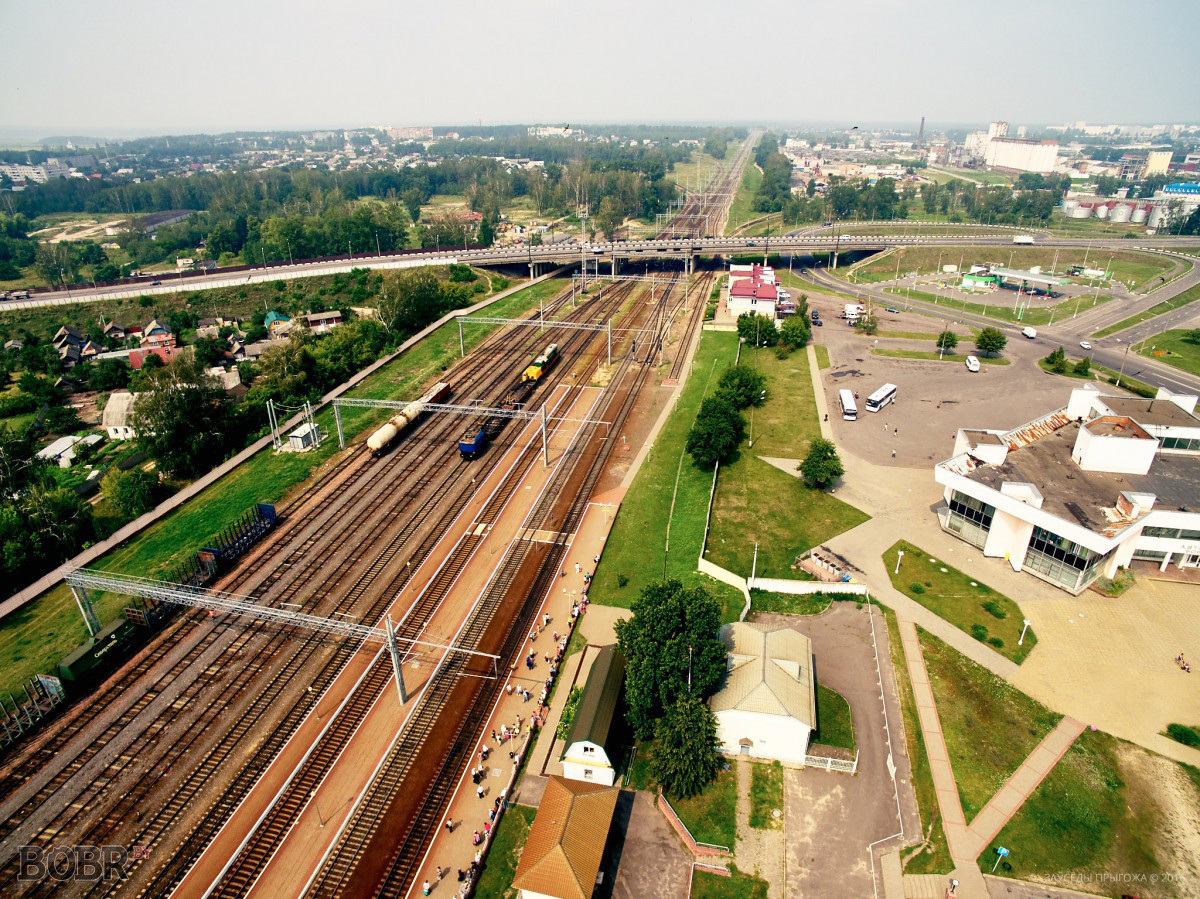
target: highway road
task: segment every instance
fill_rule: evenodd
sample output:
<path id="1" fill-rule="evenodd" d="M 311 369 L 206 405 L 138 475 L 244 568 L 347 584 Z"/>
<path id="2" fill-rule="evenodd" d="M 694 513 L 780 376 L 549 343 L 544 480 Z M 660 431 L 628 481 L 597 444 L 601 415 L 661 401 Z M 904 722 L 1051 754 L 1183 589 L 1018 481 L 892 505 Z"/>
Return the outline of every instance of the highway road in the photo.
<path id="1" fill-rule="evenodd" d="M 714 237 L 634 240 L 580 244 L 566 241 L 550 245 L 385 254 L 275 264 L 259 267 L 160 276 L 158 285 L 147 279 L 134 283 L 38 292 L 27 300 L 3 301 L 0 309 L 61 305 L 98 300 L 228 287 L 261 281 L 336 274 L 356 268 L 387 269 L 456 262 L 483 265 L 570 263 L 588 257 L 607 261 L 739 253 L 803 253 L 860 250 L 880 250 L 902 246 L 1012 246 L 1012 236 L 989 234 L 978 236 L 923 234 L 846 235 L 797 233 L 789 235 L 746 238 Z M 1038 237 L 1037 247 L 1110 247 L 1115 249 L 1166 248 L 1183 243 L 1195 243 L 1196 238 L 1154 237 L 1134 241 L 1123 239 L 1086 239 L 1074 237 Z"/>

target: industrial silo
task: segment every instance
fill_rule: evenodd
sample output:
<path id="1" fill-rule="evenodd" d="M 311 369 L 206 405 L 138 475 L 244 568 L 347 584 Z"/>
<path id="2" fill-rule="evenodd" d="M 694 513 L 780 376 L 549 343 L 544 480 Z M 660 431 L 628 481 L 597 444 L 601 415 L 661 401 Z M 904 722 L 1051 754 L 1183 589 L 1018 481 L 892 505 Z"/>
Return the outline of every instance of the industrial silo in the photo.
<path id="1" fill-rule="evenodd" d="M 1094 214 L 1097 219 L 1104 220 L 1108 218 L 1109 212 L 1109 206 L 1106 204 L 1097 204 L 1094 209 Z"/>
<path id="2" fill-rule="evenodd" d="M 1092 214 L 1092 205 L 1087 203 L 1079 203 L 1076 207 L 1069 211 L 1068 216 L 1074 219 L 1084 219 L 1089 218 Z"/>
<path id="3" fill-rule="evenodd" d="M 1146 221 L 1149 207 L 1144 205 L 1136 205 L 1132 211 L 1130 221 L 1135 224 L 1144 224 Z"/>
<path id="4" fill-rule="evenodd" d="M 1121 203 L 1112 207 L 1109 214 L 1109 221 L 1116 223 L 1125 223 L 1131 221 L 1132 208 L 1129 204 Z"/>
<path id="5" fill-rule="evenodd" d="M 1166 225 L 1169 220 L 1169 209 L 1163 205 L 1152 205 L 1147 226 L 1157 229 Z"/>

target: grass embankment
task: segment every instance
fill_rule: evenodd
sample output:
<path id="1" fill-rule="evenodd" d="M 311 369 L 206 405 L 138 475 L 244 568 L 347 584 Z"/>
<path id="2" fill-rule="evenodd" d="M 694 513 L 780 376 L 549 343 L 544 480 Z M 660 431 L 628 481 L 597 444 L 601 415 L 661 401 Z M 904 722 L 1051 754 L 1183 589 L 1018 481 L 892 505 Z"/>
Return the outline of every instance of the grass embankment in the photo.
<path id="1" fill-rule="evenodd" d="M 781 360 L 769 349 L 743 351 L 742 364 L 754 365 L 767 377 L 768 400 L 753 412 L 753 445 L 744 442 L 739 458 L 720 469 L 706 556 L 709 561 L 742 576 L 749 576 L 754 566 L 754 547 L 758 542 L 757 576 L 804 579 L 804 575 L 790 568 L 798 554 L 869 519 L 866 514 L 827 493 L 807 487 L 802 480 L 763 461 L 759 456 L 802 459 L 820 430 L 807 352 L 798 351 Z"/>
<path id="2" fill-rule="evenodd" d="M 985 170 L 928 167 L 919 171 L 924 176 L 943 183 L 953 180 L 961 180 L 977 182 L 987 185 L 1008 185 L 1013 183 L 1013 177 L 1002 173 Z"/>
<path id="3" fill-rule="evenodd" d="M 735 620 L 744 602 L 740 593 L 695 571 L 703 539 L 712 475 L 695 467 L 683 447 L 704 395 L 714 388 L 723 371 L 735 362 L 738 338 L 735 333 L 706 331 L 702 334 L 691 372 L 676 405 L 649 452 L 622 503 L 589 592 L 591 602 L 628 608 L 644 586 L 666 576 L 702 586 L 723 603 L 725 621 Z"/>
<path id="4" fill-rule="evenodd" d="M 752 611 L 780 614 L 801 615 L 814 615 L 821 614 L 835 601 L 851 601 L 859 604 L 864 601 L 862 596 L 851 594 L 834 594 L 830 593 L 810 594 L 790 594 L 770 592 L 756 589 L 751 589 Z"/>
<path id="5" fill-rule="evenodd" d="M 829 368 L 831 364 L 828 347 L 821 345 L 814 346 L 819 368 L 823 370 Z"/>
<path id="6" fill-rule="evenodd" d="M 738 227 L 751 219 L 759 217 L 764 214 L 754 209 L 753 204 L 754 196 L 762 182 L 762 172 L 751 159 L 747 164 L 731 205 L 724 230 L 726 234 L 730 234 Z"/>
<path id="7" fill-rule="evenodd" d="M 699 795 L 686 799 L 666 796 L 679 817 L 697 841 L 733 849 L 736 836 L 737 771 L 731 766 L 719 773 L 717 779 Z M 626 774 L 626 787 L 637 790 L 654 791 L 659 787 L 651 772 L 656 743 L 650 740 L 637 742 L 635 756 Z"/>
<path id="8" fill-rule="evenodd" d="M 689 162 L 683 163 L 676 163 L 667 175 L 667 179 L 681 186 L 687 186 L 693 191 L 700 191 L 727 160 L 732 160 L 736 155 L 736 145 L 730 145 L 727 149 L 727 154 L 724 161 L 705 153 L 701 148 L 693 151 Z"/>
<path id="9" fill-rule="evenodd" d="M 1053 265 L 1063 275 L 1073 265 L 1109 270 L 1113 278 L 1126 284 L 1132 290 L 1161 276 L 1166 276 L 1174 267 L 1174 261 L 1168 257 L 1128 250 L 1107 253 L 1085 248 L 1009 246 L 952 247 L 920 246 L 899 248 L 891 253 L 881 254 L 856 269 L 856 277 L 863 281 L 894 279 L 898 267 L 901 275 L 911 272 L 926 273 L 938 272 L 939 260 L 942 265 L 955 264 L 963 271 L 973 264 L 989 264 L 1027 270 L 1032 266 L 1041 266 L 1047 273 Z"/>
<path id="10" fill-rule="evenodd" d="M 1028 631 L 1021 646 L 1016 645 L 1022 629 L 1023 616 L 1017 604 L 1008 597 L 973 579 L 942 561 L 933 559 L 927 552 L 901 539 L 883 554 L 883 560 L 894 588 L 963 631 L 987 643 L 1002 654 L 1019 664 L 1032 650 L 1037 638 L 1032 631 Z M 898 550 L 905 552 L 897 575 L 895 564 Z"/>
<path id="11" fill-rule="evenodd" d="M 919 630 L 920 640 L 950 759 L 958 786 L 964 814 L 968 823 L 973 819 L 1038 744 L 1058 723 L 1062 716 L 1049 710 L 986 669 L 976 664 L 933 636 Z"/>
<path id="12" fill-rule="evenodd" d="M 754 876 L 745 874 L 730 866 L 730 875 L 726 876 L 709 872 L 701 869 L 694 869 L 691 892 L 692 899 L 765 899 L 768 895 L 768 883 Z"/>
<path id="13" fill-rule="evenodd" d="M 1196 285 L 1172 298 L 1159 303 L 1135 315 L 1122 320 L 1099 330 L 1092 335 L 1098 338 L 1105 337 L 1196 301 L 1200 298 L 1200 285 Z"/>
<path id="14" fill-rule="evenodd" d="M 846 750 L 853 752 L 855 748 L 854 730 L 849 703 L 841 694 L 819 683 L 816 687 L 817 713 L 817 727 L 813 735 L 813 743 Z"/>
<path id="15" fill-rule="evenodd" d="M 894 612 L 885 608 L 884 612 L 887 624 L 889 644 L 903 719 L 907 754 L 910 761 L 912 783 L 917 800 L 923 841 L 916 849 L 905 851 L 905 872 L 912 874 L 948 874 L 954 867 L 943 828 L 929 761 L 920 724 L 896 617 Z"/>
<path id="16" fill-rule="evenodd" d="M 509 891 L 533 821 L 536 816 L 536 809 L 519 805 L 511 805 L 501 818 L 494 832 L 483 867 L 475 888 L 475 895 L 482 897 L 506 897 Z"/>
<path id="17" fill-rule="evenodd" d="M 871 354 L 886 357 L 957 363 L 962 364 L 970 353 L 957 354 L 953 353 L 946 353 L 940 354 L 936 351 L 926 351 L 888 348 L 872 348 Z M 981 363 L 992 365 L 1010 365 L 1010 360 L 1002 356 L 982 356 L 976 356 Z"/>
<path id="18" fill-rule="evenodd" d="M 278 503 L 309 478 L 316 469 L 337 454 L 336 430 L 331 411 L 325 410 L 316 419 L 323 432 L 330 435 L 318 450 L 302 454 L 261 452 L 114 551 L 92 563 L 92 567 L 128 574 L 155 577 L 165 574 L 202 546 L 204 540 L 229 524 L 256 502 Z M 12 691 L 34 673 L 49 673 L 60 659 L 88 637 L 70 590 L 62 583 L 0 622 L 0 692 Z M 348 396 L 377 399 L 417 396 L 421 387 L 436 378 L 456 360 L 459 351 L 457 326 L 450 322 L 357 386 Z M 538 306 L 539 300 L 555 295 L 562 287 L 561 281 L 549 280 L 517 292 L 482 311 L 481 315 L 511 318 Z M 342 416 L 348 439 L 386 418 L 387 410 L 345 409 Z M 129 601 L 123 596 L 97 593 L 91 597 L 101 622 L 114 618 Z M 497 326 L 480 324 L 463 330 L 468 348 L 478 345 Z"/>
<path id="19" fill-rule="evenodd" d="M 1076 299 L 1063 300 L 1052 306 L 1028 306 L 1021 312 L 1007 304 L 1009 295 L 1001 295 L 1001 302 L 989 303 L 976 303 L 945 294 L 940 295 L 910 288 L 885 288 L 887 293 L 938 305 L 963 312 L 1008 322 L 1034 326 L 1045 325 L 1056 319 L 1061 320 L 1079 304 Z M 1092 303 L 1087 297 L 1083 298 L 1081 307 L 1086 308 L 1108 302 L 1112 297 L 1106 294 L 1099 294 Z"/>
<path id="20" fill-rule="evenodd" d="M 817 293 L 827 296 L 842 299 L 848 302 L 859 302 L 860 298 L 852 295 L 817 283 L 793 272 L 777 269 L 777 276 L 783 285 L 803 293 Z M 833 274 L 837 274 L 836 270 Z"/>
<path id="21" fill-rule="evenodd" d="M 1055 372 L 1043 359 L 1038 359 L 1038 366 L 1047 373 L 1082 380 L 1100 380 L 1116 386 L 1119 380 L 1119 386 L 1131 392 L 1151 399 L 1157 395 L 1157 388 L 1136 379 L 1127 374 L 1123 375 L 1119 372 L 1101 365 L 1093 361 L 1088 374 L 1079 374 L 1074 371 L 1074 366 L 1080 360 L 1068 358 L 1067 369 L 1063 372 Z"/>
<path id="22" fill-rule="evenodd" d="M 779 761 L 768 763 L 751 763 L 751 781 L 749 826 L 758 829 L 779 829 L 783 823 L 783 770 Z M 781 812 L 777 819 L 773 813 L 777 810 Z"/>

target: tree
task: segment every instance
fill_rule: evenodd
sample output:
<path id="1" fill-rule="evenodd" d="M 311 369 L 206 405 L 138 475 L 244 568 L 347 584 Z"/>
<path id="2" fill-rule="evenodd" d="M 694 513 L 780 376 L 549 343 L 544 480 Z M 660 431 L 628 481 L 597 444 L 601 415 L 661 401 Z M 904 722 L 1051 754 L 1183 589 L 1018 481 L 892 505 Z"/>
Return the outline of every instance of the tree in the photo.
<path id="1" fill-rule="evenodd" d="M 143 514 L 155 505 L 154 496 L 159 481 L 155 475 L 141 468 L 136 468 L 123 472 L 114 467 L 101 481 L 101 494 L 107 500 L 124 516 L 131 519 Z"/>
<path id="2" fill-rule="evenodd" d="M 653 776 L 671 796 L 685 798 L 696 795 L 715 779 L 720 769 L 719 745 L 715 715 L 695 692 L 682 694 L 658 721 L 654 729 L 656 744 L 651 766 Z"/>
<path id="3" fill-rule="evenodd" d="M 937 340 L 938 349 L 948 352 L 953 351 L 956 347 L 958 343 L 958 337 L 953 331 L 946 329 L 939 334 Z"/>
<path id="4" fill-rule="evenodd" d="M 1064 349 L 1060 346 L 1042 360 L 1048 368 L 1057 373 L 1065 373 L 1067 366 L 1067 362 Z"/>
<path id="5" fill-rule="evenodd" d="M 1074 374 L 1081 376 L 1086 376 L 1090 374 L 1091 357 L 1083 357 L 1074 364 L 1073 369 Z"/>
<path id="6" fill-rule="evenodd" d="M 1186 331 L 1183 337 L 1183 340 L 1194 345 L 1200 345 L 1200 329 L 1191 329 Z"/>
<path id="7" fill-rule="evenodd" d="M 160 471 L 185 477 L 199 476 L 221 459 L 232 440 L 231 427 L 234 420 L 229 395 L 190 358 L 179 356 L 168 366 L 150 371 L 145 390 L 136 404 L 130 417 L 130 424 L 137 431 L 139 444 L 156 462 Z"/>
<path id="8" fill-rule="evenodd" d="M 872 312 L 859 317 L 855 325 L 856 330 L 860 333 L 868 335 L 872 335 L 876 333 L 878 329 L 878 319 Z"/>
<path id="9" fill-rule="evenodd" d="M 746 422 L 740 413 L 725 397 L 713 396 L 704 400 L 687 438 L 686 449 L 700 469 L 710 469 L 719 462 L 724 463 L 731 460 L 745 434 Z"/>
<path id="10" fill-rule="evenodd" d="M 809 452 L 798 468 L 808 485 L 825 490 L 844 474 L 844 469 L 837 452 L 835 444 L 826 438 L 815 438 L 812 442 Z"/>
<path id="11" fill-rule="evenodd" d="M 627 719 L 639 738 L 648 739 L 654 734 L 654 724 L 679 697 L 689 693 L 702 699 L 716 691 L 724 677 L 726 650 L 719 637 L 720 605 L 702 587 L 687 587 L 674 579 L 645 586 L 631 606 L 632 617 L 616 624 L 616 635 L 626 662 Z"/>
<path id="12" fill-rule="evenodd" d="M 762 406 L 766 398 L 766 376 L 746 364 L 738 364 L 727 369 L 718 381 L 717 394 L 727 398 L 734 408 L 742 409 L 752 406 Z"/>
<path id="13" fill-rule="evenodd" d="M 779 340 L 779 333 L 773 318 L 769 316 L 750 313 L 743 313 L 737 318 L 738 332 L 740 337 L 753 346 L 775 346 Z"/>
<path id="14" fill-rule="evenodd" d="M 381 290 L 378 308 L 380 319 L 386 327 L 402 334 L 414 333 L 435 321 L 444 313 L 446 306 L 441 285 L 431 271 L 425 268 L 402 271 L 385 281 Z"/>
<path id="15" fill-rule="evenodd" d="M 780 344 L 791 350 L 805 347 L 811 338 L 811 326 L 806 315 L 798 309 L 796 314 L 785 319 L 780 330 Z"/>
<path id="16" fill-rule="evenodd" d="M 1006 347 L 1007 337 L 999 329 L 991 327 L 984 327 L 975 338 L 974 344 L 978 352 L 986 356 L 998 355 Z"/>
<path id="17" fill-rule="evenodd" d="M 124 359 L 116 358 L 98 360 L 86 366 L 89 389 L 100 391 L 109 391 L 123 388 L 129 386 L 131 371 Z"/>

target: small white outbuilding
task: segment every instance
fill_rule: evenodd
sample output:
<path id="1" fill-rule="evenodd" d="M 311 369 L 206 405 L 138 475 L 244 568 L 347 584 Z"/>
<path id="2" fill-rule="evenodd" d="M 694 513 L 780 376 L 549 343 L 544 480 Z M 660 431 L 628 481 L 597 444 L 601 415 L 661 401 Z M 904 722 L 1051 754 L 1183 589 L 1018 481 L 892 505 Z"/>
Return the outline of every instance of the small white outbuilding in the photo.
<path id="1" fill-rule="evenodd" d="M 710 698 L 710 706 L 717 720 L 720 751 L 730 755 L 740 754 L 797 765 L 803 764 L 816 724 L 816 700 L 812 650 L 809 638 L 790 628 L 736 621 L 721 628 L 721 638 L 727 649 L 728 674 L 722 688 Z"/>

